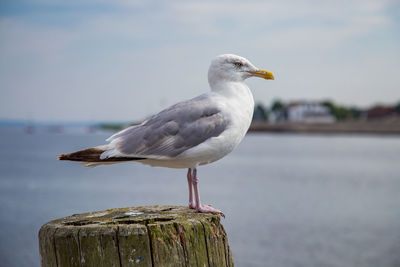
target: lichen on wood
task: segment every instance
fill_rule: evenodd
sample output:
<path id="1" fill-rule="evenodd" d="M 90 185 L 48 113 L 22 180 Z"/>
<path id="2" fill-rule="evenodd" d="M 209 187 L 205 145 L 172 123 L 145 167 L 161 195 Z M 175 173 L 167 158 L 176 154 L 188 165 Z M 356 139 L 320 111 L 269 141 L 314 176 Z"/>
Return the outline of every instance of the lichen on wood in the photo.
<path id="1" fill-rule="evenodd" d="M 78 214 L 48 222 L 39 230 L 39 244 L 42 266 L 140 266 L 213 266 L 218 267 L 233 266 L 232 256 L 230 251 L 226 233 L 220 221 L 219 215 L 198 213 L 186 207 L 174 206 L 146 206 L 111 209 L 103 211 Z"/>

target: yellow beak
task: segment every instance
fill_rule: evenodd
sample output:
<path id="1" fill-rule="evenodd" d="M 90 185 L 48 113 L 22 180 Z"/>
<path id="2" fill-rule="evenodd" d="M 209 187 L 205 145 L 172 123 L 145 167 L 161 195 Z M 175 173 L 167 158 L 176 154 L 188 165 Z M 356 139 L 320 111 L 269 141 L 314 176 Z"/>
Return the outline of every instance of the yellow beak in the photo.
<path id="1" fill-rule="evenodd" d="M 269 79 L 270 80 L 274 80 L 274 74 L 273 76 L 272 72 L 265 70 L 260 69 L 258 70 L 253 72 L 249 72 L 254 76 L 263 78 L 267 80 Z"/>

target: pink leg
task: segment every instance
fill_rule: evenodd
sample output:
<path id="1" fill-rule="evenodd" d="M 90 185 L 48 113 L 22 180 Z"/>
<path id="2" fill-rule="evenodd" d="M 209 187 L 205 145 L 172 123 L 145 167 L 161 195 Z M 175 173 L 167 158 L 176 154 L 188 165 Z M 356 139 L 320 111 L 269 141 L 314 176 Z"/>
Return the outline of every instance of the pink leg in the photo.
<path id="1" fill-rule="evenodd" d="M 193 186 L 192 181 L 191 168 L 188 169 L 187 177 L 189 193 L 189 208 L 194 209 L 196 208 L 195 203 L 193 201 L 193 196 L 192 192 Z"/>
<path id="2" fill-rule="evenodd" d="M 220 215 L 223 217 L 225 217 L 223 213 L 219 210 L 207 205 L 201 205 L 199 193 L 198 189 L 198 185 L 197 170 L 196 168 L 193 169 L 192 178 L 192 182 L 194 190 L 196 203 L 196 210 L 197 212 L 206 213 L 215 213 Z"/>

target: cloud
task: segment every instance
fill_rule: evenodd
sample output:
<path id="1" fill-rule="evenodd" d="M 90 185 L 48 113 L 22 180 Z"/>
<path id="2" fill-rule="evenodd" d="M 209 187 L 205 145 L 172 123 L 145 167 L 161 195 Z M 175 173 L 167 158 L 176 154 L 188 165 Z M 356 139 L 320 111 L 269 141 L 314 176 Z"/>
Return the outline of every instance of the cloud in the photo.
<path id="1" fill-rule="evenodd" d="M 222 34 L 226 36 L 240 40 L 244 37 L 270 34 L 275 36 L 276 43 L 286 45 L 281 40 L 303 41 L 307 39 L 311 41 L 315 37 L 321 36 L 323 40 L 330 39 L 336 43 L 359 34 L 367 34 L 391 23 L 391 19 L 383 12 L 390 7 L 390 2 L 384 0 L 378 4 L 374 1 L 256 1 L 238 1 L 234 2 L 218 1 L 203 1 L 201 2 L 174 2 L 169 13 L 180 23 L 198 34 L 214 36 Z M 235 22 L 225 24 L 220 22 L 222 21 Z"/>

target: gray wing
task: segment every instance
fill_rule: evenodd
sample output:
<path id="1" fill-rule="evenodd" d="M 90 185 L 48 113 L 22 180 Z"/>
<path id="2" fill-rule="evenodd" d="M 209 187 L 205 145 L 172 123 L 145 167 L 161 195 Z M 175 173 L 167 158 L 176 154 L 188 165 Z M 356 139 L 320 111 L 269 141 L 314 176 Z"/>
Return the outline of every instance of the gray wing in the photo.
<path id="1" fill-rule="evenodd" d="M 151 117 L 140 125 L 128 128 L 114 135 L 107 140 L 115 144 L 115 149 L 120 153 L 126 155 L 156 158 L 175 157 L 184 151 L 200 144 L 210 138 L 218 136 L 225 130 L 230 120 L 223 115 L 221 111 L 213 101 L 211 101 L 208 95 L 204 94 L 190 100 L 179 103 L 170 107 Z"/>

